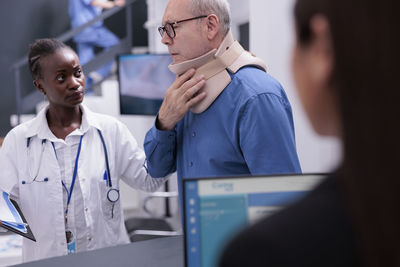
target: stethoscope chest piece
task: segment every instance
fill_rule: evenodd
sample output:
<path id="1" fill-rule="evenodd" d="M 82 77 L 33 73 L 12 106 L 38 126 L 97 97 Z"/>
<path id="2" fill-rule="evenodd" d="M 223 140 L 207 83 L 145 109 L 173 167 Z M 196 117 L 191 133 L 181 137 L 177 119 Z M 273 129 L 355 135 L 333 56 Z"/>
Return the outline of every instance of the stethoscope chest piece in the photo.
<path id="1" fill-rule="evenodd" d="M 118 201 L 120 196 L 119 192 L 120 191 L 114 188 L 112 188 L 108 190 L 107 195 L 107 199 L 112 203 L 114 203 Z"/>

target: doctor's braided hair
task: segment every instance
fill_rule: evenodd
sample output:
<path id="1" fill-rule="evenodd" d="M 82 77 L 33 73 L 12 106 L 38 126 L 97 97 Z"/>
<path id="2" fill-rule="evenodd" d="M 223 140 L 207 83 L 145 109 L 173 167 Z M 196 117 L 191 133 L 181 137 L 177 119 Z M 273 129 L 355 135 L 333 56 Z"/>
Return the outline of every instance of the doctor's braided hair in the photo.
<path id="1" fill-rule="evenodd" d="M 50 38 L 43 39 L 37 39 L 34 43 L 30 44 L 29 49 L 28 60 L 29 68 L 31 75 L 33 79 L 40 78 L 41 76 L 41 69 L 40 62 L 43 57 L 50 55 L 54 53 L 58 50 L 62 48 L 71 48 L 62 42 L 56 39 Z"/>

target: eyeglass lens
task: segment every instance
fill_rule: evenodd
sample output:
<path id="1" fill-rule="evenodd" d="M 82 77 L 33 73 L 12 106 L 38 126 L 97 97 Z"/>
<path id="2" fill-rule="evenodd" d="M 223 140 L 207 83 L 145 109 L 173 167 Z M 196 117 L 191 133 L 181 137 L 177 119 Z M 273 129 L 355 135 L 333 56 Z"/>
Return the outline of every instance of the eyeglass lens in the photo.
<path id="1" fill-rule="evenodd" d="M 207 17 L 207 15 L 201 15 L 203 16 L 199 16 L 182 20 L 177 21 L 172 23 L 166 23 L 165 26 L 161 27 L 158 28 L 159 32 L 161 36 L 162 38 L 163 36 L 165 31 L 170 38 L 174 38 L 176 35 L 174 27 L 174 25 L 180 23 L 193 20 Z"/>
<path id="2" fill-rule="evenodd" d="M 170 23 L 166 23 L 165 26 L 161 27 L 158 28 L 159 32 L 162 38 L 164 34 L 165 31 L 167 34 L 170 38 L 174 38 L 175 36 L 175 32 L 173 27 Z"/>

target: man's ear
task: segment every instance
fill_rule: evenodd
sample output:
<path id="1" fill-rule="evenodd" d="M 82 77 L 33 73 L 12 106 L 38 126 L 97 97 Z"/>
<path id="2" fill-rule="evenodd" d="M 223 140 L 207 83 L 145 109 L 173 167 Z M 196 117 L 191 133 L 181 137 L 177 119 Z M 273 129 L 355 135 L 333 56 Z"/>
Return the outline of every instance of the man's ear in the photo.
<path id="1" fill-rule="evenodd" d="M 44 89 L 43 88 L 42 84 L 40 83 L 41 82 L 35 79 L 33 82 L 34 86 L 43 94 L 46 95 L 46 93 Z"/>
<path id="2" fill-rule="evenodd" d="M 218 34 L 220 31 L 220 22 L 218 17 L 214 14 L 211 14 L 204 19 L 206 19 L 207 31 L 207 36 L 209 40 L 214 40 L 214 39 Z"/>

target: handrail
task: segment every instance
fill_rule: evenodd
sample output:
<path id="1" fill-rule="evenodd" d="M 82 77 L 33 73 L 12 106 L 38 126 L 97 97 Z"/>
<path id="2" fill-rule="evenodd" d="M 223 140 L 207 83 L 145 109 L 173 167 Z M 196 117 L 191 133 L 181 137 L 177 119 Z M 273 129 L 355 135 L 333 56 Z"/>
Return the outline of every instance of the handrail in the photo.
<path id="1" fill-rule="evenodd" d="M 125 6 L 119 7 L 117 6 L 115 7 L 107 10 L 95 18 L 84 24 L 78 27 L 71 29 L 57 37 L 55 38 L 62 42 L 65 42 L 72 38 L 79 33 L 88 27 L 101 20 L 103 20 L 113 15 L 121 10 L 125 8 Z M 11 69 L 19 68 L 27 64 L 28 53 L 26 55 L 22 57 L 18 60 L 12 65 Z M 137 0 L 130 0 L 126 2 L 126 6 L 130 1 L 129 5 L 136 1 Z"/>
<path id="2" fill-rule="evenodd" d="M 83 65 L 83 68 L 86 73 L 89 73 L 105 63 L 109 62 L 112 59 L 118 54 L 129 51 L 132 47 L 133 42 L 132 37 L 132 4 L 137 0 L 127 0 L 125 5 L 121 7 L 115 7 L 104 12 L 90 21 L 76 28 L 71 29 L 55 38 L 65 43 L 66 42 L 88 27 L 101 20 L 103 20 L 112 16 L 123 9 L 126 11 L 126 34 L 125 38 L 121 39 L 119 43 L 106 51 L 103 51 L 90 61 Z M 11 69 L 14 73 L 16 90 L 16 103 L 17 107 L 18 125 L 20 122 L 20 116 L 23 112 L 31 110 L 43 98 L 38 91 L 31 92 L 31 93 L 24 97 L 21 96 L 21 68 L 28 64 L 28 54 L 19 59 L 12 65 Z"/>

